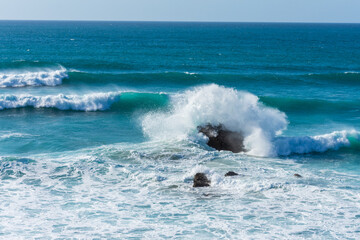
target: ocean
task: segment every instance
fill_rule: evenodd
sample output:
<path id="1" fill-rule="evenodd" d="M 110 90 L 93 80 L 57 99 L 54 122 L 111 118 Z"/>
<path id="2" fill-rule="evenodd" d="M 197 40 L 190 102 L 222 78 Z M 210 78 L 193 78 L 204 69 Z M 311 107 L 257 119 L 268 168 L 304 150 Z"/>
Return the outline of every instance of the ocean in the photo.
<path id="1" fill-rule="evenodd" d="M 214 23 L 166 22 L 82 22 L 60 21 L 0 21 L 0 237 L 6 239 L 194 239 L 360 239 L 360 24 Z M 243 133 L 245 153 L 217 151 L 206 145 L 208 138 L 198 133 L 197 126 L 222 124 L 229 130 Z M 210 187 L 193 188 L 193 176 L 199 172 L 205 173 L 211 182 Z M 239 176 L 225 177 L 227 171 L 238 172 Z"/>

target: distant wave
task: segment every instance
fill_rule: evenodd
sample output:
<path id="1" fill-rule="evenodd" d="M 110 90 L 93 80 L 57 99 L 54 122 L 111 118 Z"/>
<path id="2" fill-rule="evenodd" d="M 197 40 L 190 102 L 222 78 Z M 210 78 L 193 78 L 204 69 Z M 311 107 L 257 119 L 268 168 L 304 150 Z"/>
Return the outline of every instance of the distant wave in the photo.
<path id="1" fill-rule="evenodd" d="M 267 84 L 271 83 L 278 84 L 288 84 L 289 81 L 303 82 L 305 84 L 323 84 L 327 83 L 337 84 L 360 85 L 360 72 L 356 71 L 307 73 L 280 72 L 276 74 L 265 72 L 227 72 L 187 71 L 183 70 L 175 71 L 142 71 L 135 69 L 124 69 L 115 71 L 104 69 L 103 71 L 95 70 L 71 68 L 67 69 L 58 64 L 39 62 L 18 61 L 0 66 L 0 87 L 48 86 L 55 86 L 63 83 L 74 84 L 101 84 L 105 83 L 114 84 L 122 84 L 135 86 L 139 86 L 151 84 L 162 84 L 164 83 L 184 86 L 185 85 L 207 84 L 211 83 L 233 85 L 250 82 L 255 82 L 259 84 Z"/>
<path id="2" fill-rule="evenodd" d="M 279 109 L 285 112 L 318 112 L 316 113 L 326 112 L 330 111 L 334 113 L 336 112 L 353 111 L 359 111 L 359 107 L 360 103 L 358 100 L 348 101 L 341 100 L 307 99 L 303 99 L 287 97 L 269 96 L 261 96 L 260 100 L 268 106 L 274 107 Z"/>
<path id="3" fill-rule="evenodd" d="M 158 84 L 162 84 L 166 83 L 170 85 L 172 84 L 177 85 L 189 85 L 206 83 L 210 81 L 200 76 L 198 78 L 196 74 L 189 74 L 181 72 L 119 72 L 98 72 L 84 71 L 76 69 L 69 69 L 67 73 L 69 78 L 64 78 L 63 84 L 117 84 L 129 86 L 140 86 Z M 216 80 L 214 77 L 214 81 Z"/>
<path id="4" fill-rule="evenodd" d="M 245 81 L 247 83 L 253 81 L 268 83 L 269 81 L 275 83 L 288 81 L 285 79 L 281 79 L 268 74 L 261 75 L 251 74 L 236 74 L 193 72 L 159 72 L 153 71 L 143 72 L 139 71 L 137 72 L 133 71 L 115 72 L 101 72 L 85 71 L 77 69 L 70 69 L 68 72 L 69 77 L 63 80 L 63 84 L 117 84 L 129 86 L 137 86 L 152 85 L 156 84 L 161 85 L 165 84 L 169 86 L 173 85 L 176 86 L 192 86 L 202 84 L 210 84 L 210 83 L 235 85 Z"/>
<path id="5" fill-rule="evenodd" d="M 303 77 L 308 78 L 320 81 L 326 83 L 335 83 L 340 84 L 355 85 L 359 85 L 360 83 L 360 72 L 356 71 L 345 71 L 345 72 L 325 73 L 310 73 L 306 76 Z"/>
<path id="6" fill-rule="evenodd" d="M 71 69 L 68 72 L 69 77 L 63 80 L 64 83 L 73 84 L 102 84 L 106 83 L 111 84 L 118 84 L 134 86 L 138 86 L 158 84 L 163 84 L 179 86 L 192 86 L 202 84 L 209 84 L 213 83 L 221 85 L 225 84 L 235 86 L 245 84 L 253 83 L 266 85 L 273 84 L 289 84 L 289 81 L 296 81 L 297 83 L 306 85 L 333 84 L 360 85 L 360 74 L 356 72 L 330 73 L 308 74 L 280 74 L 258 73 L 231 73 L 201 72 L 173 71 L 162 72 L 150 71 L 145 72 L 139 71 L 129 71 L 113 72 L 109 71 L 101 72 L 87 70 Z"/>
<path id="7" fill-rule="evenodd" d="M 326 73 L 310 73 L 307 75 L 312 76 L 329 76 L 334 75 L 332 76 L 347 74 L 352 74 L 357 75 L 355 74 L 360 74 L 360 72 L 356 71 L 345 71 L 343 72 Z"/>
<path id="8" fill-rule="evenodd" d="M 36 96 L 23 94 L 21 95 L 0 95 L 0 110 L 29 107 L 34 108 L 53 108 L 61 110 L 88 111 L 101 111 L 108 110 L 111 108 L 126 111 L 143 108 L 148 109 L 157 108 L 166 106 L 167 102 L 167 95 L 163 94 L 153 93 L 122 92 L 93 93 L 82 95 L 68 95 L 60 94 L 56 95 Z"/>
<path id="9" fill-rule="evenodd" d="M 20 69 L 15 71 L 13 70 L 4 71 L 0 72 L 0 87 L 4 88 L 5 87 L 14 87 L 37 86 L 54 86 L 62 84 L 62 80 L 68 77 L 67 70 L 61 66 L 57 68 L 38 68 Z"/>

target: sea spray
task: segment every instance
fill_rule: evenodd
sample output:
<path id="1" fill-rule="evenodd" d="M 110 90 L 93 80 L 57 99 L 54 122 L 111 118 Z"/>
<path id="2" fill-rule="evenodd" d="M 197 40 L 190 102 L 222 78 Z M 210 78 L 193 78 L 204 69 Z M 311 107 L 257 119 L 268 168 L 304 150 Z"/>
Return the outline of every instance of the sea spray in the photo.
<path id="1" fill-rule="evenodd" d="M 244 143 L 249 155 L 266 156 L 275 155 L 271 142 L 274 137 L 287 127 L 288 122 L 285 114 L 276 109 L 270 108 L 265 106 L 259 101 L 258 97 L 250 93 L 239 91 L 231 88 L 227 88 L 214 84 L 197 87 L 174 96 L 172 101 L 173 107 L 171 111 L 164 113 L 150 113 L 145 116 L 142 123 L 143 130 L 149 137 L 157 139 L 165 139 L 174 138 L 183 139 L 188 137 L 189 135 L 197 133 L 197 126 L 208 124 L 216 125 L 223 124 L 228 130 L 243 133 L 245 138 Z"/>
<path id="2" fill-rule="evenodd" d="M 258 97 L 250 93 L 212 84 L 194 88 L 173 96 L 172 101 L 173 106 L 171 110 L 167 112 L 151 112 L 145 115 L 142 121 L 142 125 L 144 133 L 153 139 L 160 140 L 179 139 L 179 140 L 191 138 L 198 136 L 197 127 L 209 124 L 215 126 L 222 124 L 226 129 L 243 134 L 246 154 L 255 156 L 270 157 L 309 153 L 314 152 L 324 152 L 328 150 L 336 150 L 343 147 L 348 147 L 355 143 L 359 143 L 359 134 L 356 130 L 346 131 L 337 131 L 327 134 L 315 136 L 307 136 L 287 137 L 281 136 L 282 131 L 287 127 L 288 123 L 286 115 L 278 110 L 273 108 L 267 107 L 259 101 Z M 352 138 L 352 142 L 348 139 Z"/>

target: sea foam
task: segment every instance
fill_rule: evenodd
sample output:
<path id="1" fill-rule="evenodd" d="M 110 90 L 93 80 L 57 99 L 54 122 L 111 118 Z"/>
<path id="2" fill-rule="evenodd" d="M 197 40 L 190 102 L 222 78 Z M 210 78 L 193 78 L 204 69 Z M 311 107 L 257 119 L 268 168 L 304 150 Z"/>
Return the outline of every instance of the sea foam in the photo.
<path id="1" fill-rule="evenodd" d="M 33 69 L 25 71 L 24 70 L 15 72 L 15 71 L 0 72 L 0 87 L 4 88 L 5 87 L 13 87 L 36 86 L 54 86 L 62 84 L 62 80 L 68 77 L 67 71 L 64 67 L 60 66 L 59 68 L 55 69 L 51 68 Z"/>

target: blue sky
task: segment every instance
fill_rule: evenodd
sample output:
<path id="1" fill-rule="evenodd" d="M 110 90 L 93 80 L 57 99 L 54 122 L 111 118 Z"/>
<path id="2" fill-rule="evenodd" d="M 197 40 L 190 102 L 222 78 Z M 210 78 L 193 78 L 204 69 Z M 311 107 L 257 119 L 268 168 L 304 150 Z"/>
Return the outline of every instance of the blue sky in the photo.
<path id="1" fill-rule="evenodd" d="M 101 20 L 150 21 L 222 21 L 245 22 L 355 22 L 360 23 L 360 0 L 0 0 L 0 19 L 15 20 Z"/>

